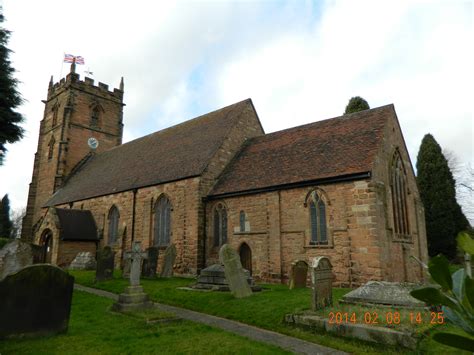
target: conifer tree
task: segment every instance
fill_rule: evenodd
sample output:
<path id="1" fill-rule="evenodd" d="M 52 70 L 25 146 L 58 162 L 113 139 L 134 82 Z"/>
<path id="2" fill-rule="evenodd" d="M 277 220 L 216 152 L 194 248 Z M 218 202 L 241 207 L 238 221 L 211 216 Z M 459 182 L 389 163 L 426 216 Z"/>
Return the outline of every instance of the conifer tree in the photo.
<path id="1" fill-rule="evenodd" d="M 12 223 L 10 219 L 10 204 L 8 196 L 8 194 L 6 194 L 2 199 L 0 203 L 0 238 L 10 238 L 11 234 Z"/>
<path id="2" fill-rule="evenodd" d="M 5 143 L 14 143 L 23 137 L 23 129 L 18 125 L 24 120 L 20 113 L 14 111 L 22 102 L 21 96 L 17 90 L 17 86 L 18 82 L 13 75 L 15 71 L 12 67 L 9 58 L 11 50 L 6 47 L 10 35 L 10 31 L 4 29 L 2 25 L 4 20 L 2 8 L 0 6 L 0 164 L 2 166 L 3 158 L 6 152 Z"/>
<path id="3" fill-rule="evenodd" d="M 344 114 L 348 114 L 370 109 L 368 102 L 364 99 L 358 96 L 354 97 L 352 97 L 346 107 L 345 110 Z"/>
<path id="4" fill-rule="evenodd" d="M 456 258 L 456 237 L 459 232 L 467 228 L 468 222 L 456 200 L 455 181 L 446 159 L 442 152 L 442 149 L 431 134 L 427 134 L 423 139 L 420 148 L 417 159 L 417 181 L 422 201 L 424 205 L 428 246 L 428 251 L 430 256 L 434 256 L 440 253 L 451 259 Z"/>

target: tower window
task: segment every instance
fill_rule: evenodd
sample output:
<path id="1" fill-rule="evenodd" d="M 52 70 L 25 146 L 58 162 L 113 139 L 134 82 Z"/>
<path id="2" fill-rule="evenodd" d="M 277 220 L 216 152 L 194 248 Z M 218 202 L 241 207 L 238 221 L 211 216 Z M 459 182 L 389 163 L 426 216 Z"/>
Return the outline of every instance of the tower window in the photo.
<path id="1" fill-rule="evenodd" d="M 225 208 L 222 204 L 218 204 L 214 211 L 214 246 L 221 246 L 227 242 L 227 213 Z"/>
<path id="2" fill-rule="evenodd" d="M 326 204 L 323 199 L 320 191 L 313 191 L 310 196 L 309 206 L 310 216 L 310 223 L 311 235 L 310 244 L 315 245 L 324 245 L 328 244 L 327 222 L 326 211 Z"/>
<path id="3" fill-rule="evenodd" d="M 170 219 L 171 215 L 171 204 L 168 198 L 161 196 L 158 200 L 155 205 L 154 220 L 154 245 L 159 246 L 165 246 L 169 245 L 170 241 L 170 229 L 171 223 Z"/>
<path id="4" fill-rule="evenodd" d="M 57 124 L 58 113 L 59 105 L 56 103 L 52 108 L 52 127 L 56 126 Z"/>
<path id="5" fill-rule="evenodd" d="M 392 205 L 394 225 L 394 232 L 397 237 L 405 238 L 410 234 L 409 229 L 409 225 L 407 205 L 407 189 L 406 174 L 402 160 L 399 151 L 397 150 L 394 155 L 392 160 L 390 176 L 391 176 L 391 185 Z"/>
<path id="6" fill-rule="evenodd" d="M 100 111 L 100 107 L 98 106 L 94 106 L 91 113 L 90 122 L 90 126 L 93 127 L 98 127 L 99 125 Z"/>
<path id="7" fill-rule="evenodd" d="M 246 215 L 244 211 L 240 211 L 239 221 L 240 223 L 240 232 L 244 232 L 246 230 L 245 225 L 246 219 Z"/>
<path id="8" fill-rule="evenodd" d="M 48 144 L 48 160 L 51 160 L 53 156 L 54 150 L 55 141 L 54 136 L 52 136 L 49 143 Z"/>

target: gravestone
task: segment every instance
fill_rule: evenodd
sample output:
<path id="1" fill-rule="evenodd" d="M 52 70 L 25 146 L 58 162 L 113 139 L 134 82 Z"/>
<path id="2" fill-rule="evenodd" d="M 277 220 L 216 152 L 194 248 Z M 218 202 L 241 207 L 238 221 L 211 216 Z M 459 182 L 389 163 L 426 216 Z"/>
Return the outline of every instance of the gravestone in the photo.
<path id="1" fill-rule="evenodd" d="M 113 277 L 114 264 L 115 254 L 109 246 L 107 246 L 97 252 L 97 260 L 96 277 L 96 281 L 103 281 L 112 279 Z"/>
<path id="2" fill-rule="evenodd" d="M 38 264 L 25 267 L 17 272 L 9 275 L 0 282 L 0 338 L 30 335 L 47 335 L 67 331 L 71 306 L 74 278 L 59 268 L 49 264 Z"/>
<path id="3" fill-rule="evenodd" d="M 25 267 L 33 264 L 34 260 L 34 251 L 31 244 L 23 242 L 17 239 L 6 244 L 0 251 L 0 280 L 8 275 L 13 273 Z"/>
<path id="4" fill-rule="evenodd" d="M 239 254 L 227 244 L 224 244 L 221 248 L 219 252 L 219 257 L 222 264 L 224 264 L 225 276 L 232 294 L 237 298 L 243 298 L 252 295 L 252 291 L 247 281 L 247 278 L 241 263 Z"/>
<path id="5" fill-rule="evenodd" d="M 225 276 L 225 272 L 224 265 L 220 264 L 214 264 L 207 267 L 201 271 L 196 284 L 191 287 L 199 290 L 230 291 L 229 285 Z M 246 279 L 251 288 L 253 292 L 257 292 L 262 290 L 260 286 L 255 283 L 248 270 L 243 269 L 246 277 Z"/>
<path id="6" fill-rule="evenodd" d="M 150 308 L 152 305 L 147 294 L 143 290 L 142 286 L 140 286 L 140 273 L 142 260 L 147 258 L 147 253 L 141 251 L 141 241 L 134 241 L 132 245 L 132 250 L 125 253 L 125 257 L 131 260 L 130 279 L 130 286 L 127 287 L 124 293 L 120 294 L 117 303 L 113 304 L 112 309 L 118 311 L 124 312 Z"/>
<path id="7" fill-rule="evenodd" d="M 166 248 L 164 256 L 162 263 L 162 266 L 160 276 L 163 277 L 168 278 L 173 276 L 173 267 L 176 257 L 177 252 L 176 251 L 176 247 L 173 243 Z"/>
<path id="8" fill-rule="evenodd" d="M 147 250 L 147 257 L 143 262 L 142 271 L 142 275 L 143 277 L 154 278 L 156 277 L 156 271 L 159 252 L 159 249 L 156 247 L 149 247 Z"/>
<path id="9" fill-rule="evenodd" d="M 343 296 L 339 302 L 342 303 L 368 305 L 366 306 L 382 305 L 398 307 L 408 307 L 412 308 L 423 307 L 425 306 L 424 302 L 417 300 L 410 295 L 411 291 L 421 286 L 420 285 L 408 283 L 389 282 L 381 281 L 369 281 L 369 282 Z"/>
<path id="10" fill-rule="evenodd" d="M 304 261 L 300 260 L 292 263 L 291 268 L 290 280 L 289 287 L 290 289 L 299 288 L 305 288 L 307 284 L 308 264 Z"/>
<path id="11" fill-rule="evenodd" d="M 92 253 L 88 252 L 81 252 L 77 254 L 75 258 L 71 263 L 69 267 L 70 270 L 92 270 L 96 269 L 97 265 L 96 261 Z"/>
<path id="12" fill-rule="evenodd" d="M 312 286 L 312 309 L 313 311 L 333 305 L 332 304 L 332 282 L 333 278 L 332 271 L 332 266 L 330 262 L 329 258 L 323 256 L 314 258 L 311 266 Z"/>
<path id="13" fill-rule="evenodd" d="M 122 271 L 122 276 L 124 279 L 128 279 L 130 278 L 131 260 L 129 259 L 124 259 L 122 263 L 123 266 Z"/>

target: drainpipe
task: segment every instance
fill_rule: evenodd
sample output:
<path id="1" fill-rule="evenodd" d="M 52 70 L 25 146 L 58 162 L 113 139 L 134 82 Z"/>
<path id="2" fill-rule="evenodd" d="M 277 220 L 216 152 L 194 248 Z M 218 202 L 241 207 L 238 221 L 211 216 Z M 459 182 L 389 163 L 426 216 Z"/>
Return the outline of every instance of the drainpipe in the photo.
<path id="1" fill-rule="evenodd" d="M 133 197 L 132 216 L 132 223 L 131 240 L 132 244 L 135 238 L 135 215 L 136 199 L 137 189 L 134 189 L 133 192 Z"/>
<path id="2" fill-rule="evenodd" d="M 203 270 L 206 266 L 206 254 L 207 234 L 207 229 L 206 225 L 207 217 L 207 200 L 204 196 L 204 198 L 202 198 L 203 206 L 204 217 L 203 224 L 203 246 L 202 250 L 203 256 L 203 265 L 202 263 Z"/>

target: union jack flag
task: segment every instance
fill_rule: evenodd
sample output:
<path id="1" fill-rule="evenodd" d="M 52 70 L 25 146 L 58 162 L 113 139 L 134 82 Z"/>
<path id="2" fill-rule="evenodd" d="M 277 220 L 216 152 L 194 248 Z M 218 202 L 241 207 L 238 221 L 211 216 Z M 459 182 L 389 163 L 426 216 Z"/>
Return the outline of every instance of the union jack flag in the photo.
<path id="1" fill-rule="evenodd" d="M 69 63 L 73 63 L 73 62 L 75 58 L 75 63 L 78 64 L 82 65 L 85 64 L 84 59 L 82 56 L 75 56 L 71 54 L 65 54 L 64 58 L 64 62 Z"/>

